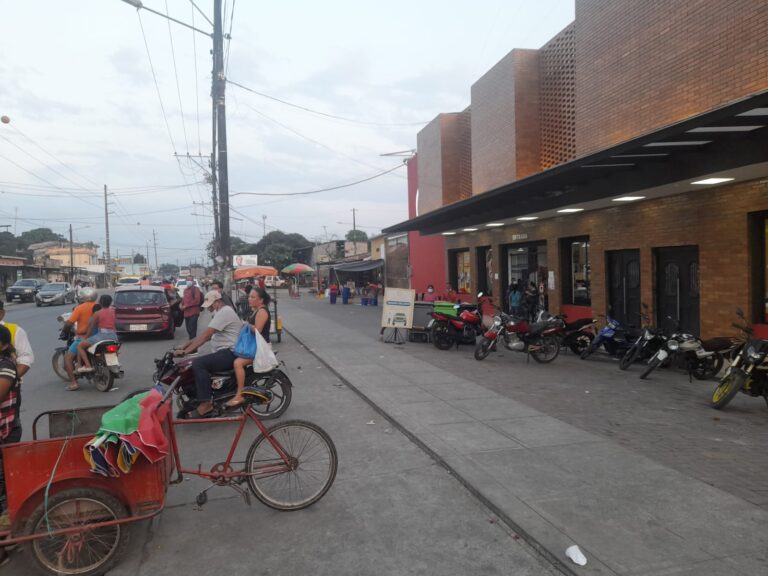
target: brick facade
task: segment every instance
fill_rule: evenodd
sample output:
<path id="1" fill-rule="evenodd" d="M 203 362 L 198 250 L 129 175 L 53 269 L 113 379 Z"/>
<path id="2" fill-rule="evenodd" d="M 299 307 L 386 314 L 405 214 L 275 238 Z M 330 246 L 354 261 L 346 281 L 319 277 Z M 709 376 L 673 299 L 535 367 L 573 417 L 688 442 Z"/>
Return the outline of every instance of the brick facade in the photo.
<path id="1" fill-rule="evenodd" d="M 763 0 L 576 0 L 575 39 L 576 71 L 576 132 L 577 154 L 581 156 L 715 108 L 742 97 L 768 88 L 768 3 Z"/>
<path id="2" fill-rule="evenodd" d="M 655 315 L 655 282 L 653 248 L 694 245 L 699 247 L 701 336 L 705 338 L 731 333 L 730 327 L 737 306 L 750 311 L 753 296 L 751 286 L 752 275 L 757 273 L 748 248 L 748 213 L 768 210 L 768 180 L 760 180 L 612 208 L 446 238 L 446 250 L 469 247 L 474 259 L 477 247 L 491 245 L 494 250 L 494 270 L 501 270 L 501 258 L 507 258 L 500 246 L 514 243 L 513 234 L 528 234 L 524 242 L 547 241 L 548 269 L 556 272 L 555 290 L 549 290 L 550 313 L 559 310 L 562 289 L 559 246 L 560 239 L 588 235 L 590 240 L 592 307 L 595 313 L 605 313 L 607 308 L 606 250 L 639 249 L 641 260 L 641 297 Z M 502 295 L 507 280 L 501 278 L 493 293 Z M 473 274 L 473 293 L 477 290 L 476 278 Z"/>
<path id="3" fill-rule="evenodd" d="M 576 158 L 576 88 L 575 65 L 575 25 L 572 23 L 540 49 L 540 110 L 541 138 L 540 169 L 544 170 Z"/>

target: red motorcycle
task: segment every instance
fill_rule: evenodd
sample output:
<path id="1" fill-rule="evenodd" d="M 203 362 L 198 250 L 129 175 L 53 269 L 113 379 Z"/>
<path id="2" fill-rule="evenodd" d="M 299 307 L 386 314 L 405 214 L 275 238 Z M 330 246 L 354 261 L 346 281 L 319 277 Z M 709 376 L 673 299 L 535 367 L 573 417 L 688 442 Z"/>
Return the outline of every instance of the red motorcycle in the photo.
<path id="1" fill-rule="evenodd" d="M 493 324 L 484 334 L 476 346 L 474 353 L 475 360 L 481 361 L 486 358 L 492 350 L 497 350 L 497 344 L 500 340 L 506 349 L 517 352 L 523 352 L 531 355 L 538 363 L 549 363 L 558 356 L 560 349 L 560 344 L 556 334 L 561 330 L 561 320 L 554 318 L 534 323 L 499 312 L 494 318 Z"/>
<path id="2" fill-rule="evenodd" d="M 440 350 L 449 350 L 453 345 L 466 344 L 475 344 L 477 335 L 482 333 L 482 317 L 478 306 L 473 304 L 458 304 L 454 306 L 457 316 L 436 312 L 431 313 L 432 318 L 427 327 L 430 332 L 433 344 Z"/>

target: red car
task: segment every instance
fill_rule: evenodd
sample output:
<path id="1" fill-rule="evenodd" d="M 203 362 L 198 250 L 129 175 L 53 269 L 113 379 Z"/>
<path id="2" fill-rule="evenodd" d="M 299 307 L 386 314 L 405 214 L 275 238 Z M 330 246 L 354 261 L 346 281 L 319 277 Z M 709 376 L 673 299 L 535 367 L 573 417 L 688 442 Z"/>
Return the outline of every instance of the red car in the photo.
<path id="1" fill-rule="evenodd" d="M 164 288 L 157 286 L 149 286 L 132 285 L 128 286 L 118 286 L 115 290 L 114 302 L 116 321 L 116 330 L 119 335 L 130 334 L 160 334 L 169 339 L 174 338 L 175 325 L 168 293 Z"/>

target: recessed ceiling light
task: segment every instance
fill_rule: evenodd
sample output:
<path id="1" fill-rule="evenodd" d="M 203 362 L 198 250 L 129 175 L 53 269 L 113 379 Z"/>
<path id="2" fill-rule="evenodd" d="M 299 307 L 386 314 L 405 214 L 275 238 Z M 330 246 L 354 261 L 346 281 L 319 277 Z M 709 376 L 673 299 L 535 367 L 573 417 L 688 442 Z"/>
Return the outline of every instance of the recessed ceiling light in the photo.
<path id="1" fill-rule="evenodd" d="M 473 232 L 479 230 L 476 228 L 464 228 L 463 231 L 466 232 Z"/>
<path id="2" fill-rule="evenodd" d="M 609 164 L 592 164 L 582 165 L 581 168 L 597 168 L 618 167 L 633 166 L 636 164 L 630 163 L 611 163 Z"/>
<path id="3" fill-rule="evenodd" d="M 625 197 L 621 197 L 612 199 L 612 201 L 619 202 L 628 202 L 640 200 L 647 198 L 644 196 L 623 196 Z"/>
<path id="4" fill-rule="evenodd" d="M 532 216 L 528 216 L 524 217 L 520 217 L 515 220 L 519 221 L 531 221 L 536 220 L 540 217 Z"/>
<path id="5" fill-rule="evenodd" d="M 442 235 L 447 236 L 456 235 L 456 232 L 443 232 Z"/>
<path id="6" fill-rule="evenodd" d="M 691 182 L 691 184 L 698 185 L 712 185 L 732 181 L 735 179 L 731 177 L 713 177 L 697 181 Z"/>
<path id="7" fill-rule="evenodd" d="M 669 155 L 668 153 L 640 153 L 636 154 L 630 154 L 616 155 L 610 156 L 613 158 L 633 158 L 656 157 L 665 157 Z"/>
<path id="8" fill-rule="evenodd" d="M 762 125 L 744 125 L 742 126 L 723 126 L 699 127 L 686 131 L 689 133 L 716 133 L 739 132 L 746 132 L 765 127 Z"/>
<path id="9" fill-rule="evenodd" d="M 504 226 L 504 223 L 489 223 L 485 225 L 488 227 L 499 227 Z"/>
<path id="10" fill-rule="evenodd" d="M 768 116 L 768 108 L 762 107 L 764 108 L 756 108 L 739 114 L 736 116 Z"/>
<path id="11" fill-rule="evenodd" d="M 567 208 L 556 211 L 559 213 L 574 213 L 579 212 L 585 210 L 582 208 Z"/>
<path id="12" fill-rule="evenodd" d="M 646 147 L 654 147 L 677 146 L 697 146 L 706 144 L 711 143 L 711 141 L 705 140 L 698 140 L 696 141 L 679 141 L 657 142 L 650 143 L 643 146 Z"/>

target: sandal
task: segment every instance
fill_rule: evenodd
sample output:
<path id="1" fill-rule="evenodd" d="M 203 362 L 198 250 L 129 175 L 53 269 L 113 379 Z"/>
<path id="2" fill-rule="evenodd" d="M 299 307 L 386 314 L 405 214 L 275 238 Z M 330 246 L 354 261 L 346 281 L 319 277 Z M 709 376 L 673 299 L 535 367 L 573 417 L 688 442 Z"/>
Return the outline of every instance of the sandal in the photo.
<path id="1" fill-rule="evenodd" d="M 203 419 L 210 418 L 214 416 L 214 410 L 212 409 L 202 414 L 199 413 L 197 409 L 187 414 L 187 419 Z"/>
<path id="2" fill-rule="evenodd" d="M 67 391 L 76 391 L 80 389 L 79 385 L 75 383 L 76 384 L 71 384 L 64 389 Z"/>
<path id="3" fill-rule="evenodd" d="M 77 374 L 91 373 L 95 371 L 96 370 L 92 367 L 86 367 L 82 366 L 77 368 L 74 372 Z"/>

